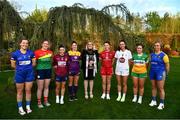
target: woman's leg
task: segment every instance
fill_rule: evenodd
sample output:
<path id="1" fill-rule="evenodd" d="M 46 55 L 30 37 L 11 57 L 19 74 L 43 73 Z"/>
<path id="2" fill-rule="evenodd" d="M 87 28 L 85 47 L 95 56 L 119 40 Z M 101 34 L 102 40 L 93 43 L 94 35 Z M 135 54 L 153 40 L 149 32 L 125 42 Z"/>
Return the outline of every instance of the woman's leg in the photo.
<path id="1" fill-rule="evenodd" d="M 138 79 L 140 78 L 136 77 L 132 77 L 133 81 L 133 89 L 134 97 L 132 101 L 132 102 L 136 102 L 137 100 L 138 86 Z"/>

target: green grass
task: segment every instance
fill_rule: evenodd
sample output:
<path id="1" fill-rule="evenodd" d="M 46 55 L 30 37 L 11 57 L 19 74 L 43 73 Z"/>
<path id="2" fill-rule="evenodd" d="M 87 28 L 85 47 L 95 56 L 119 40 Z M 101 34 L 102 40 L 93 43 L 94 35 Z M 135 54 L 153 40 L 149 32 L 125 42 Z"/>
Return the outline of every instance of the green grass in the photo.
<path id="1" fill-rule="evenodd" d="M 55 104 L 55 98 L 54 81 L 51 81 L 49 98 L 52 105 L 43 109 L 38 109 L 36 101 L 36 84 L 34 83 L 33 89 L 32 104 L 32 108 L 33 112 L 29 115 L 21 116 L 17 113 L 16 100 L 16 92 L 6 92 L 5 89 L 7 85 L 8 78 L 13 76 L 14 72 L 1 72 L 0 75 L 0 118 L 59 118 L 74 118 L 78 119 L 89 118 L 143 118 L 159 118 L 163 119 L 168 118 L 180 118 L 180 92 L 179 88 L 180 84 L 180 58 L 173 58 L 170 60 L 171 64 L 171 70 L 167 81 L 166 82 L 165 89 L 166 93 L 165 108 L 163 111 L 158 111 L 156 107 L 149 107 L 148 105 L 151 99 L 151 86 L 150 79 L 146 80 L 145 87 L 145 91 L 142 105 L 135 103 L 131 102 L 133 96 L 132 87 L 132 81 L 129 77 L 128 84 L 128 89 L 126 103 L 116 102 L 117 93 L 117 89 L 116 85 L 117 83 L 114 75 L 112 80 L 111 97 L 110 101 L 100 99 L 101 93 L 101 79 L 99 73 L 95 80 L 94 91 L 94 100 L 85 100 L 84 97 L 83 86 L 83 82 L 82 75 L 79 81 L 78 101 L 68 102 L 68 96 L 66 91 L 65 101 L 65 105 Z"/>

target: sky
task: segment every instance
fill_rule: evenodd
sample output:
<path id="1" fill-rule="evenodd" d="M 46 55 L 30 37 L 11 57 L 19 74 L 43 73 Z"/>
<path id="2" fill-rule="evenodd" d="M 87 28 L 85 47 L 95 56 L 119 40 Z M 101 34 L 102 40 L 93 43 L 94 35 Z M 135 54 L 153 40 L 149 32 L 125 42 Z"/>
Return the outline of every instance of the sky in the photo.
<path id="1" fill-rule="evenodd" d="M 38 9 L 45 8 L 48 10 L 52 7 L 65 5 L 67 6 L 71 6 L 75 3 L 82 3 L 85 7 L 90 8 L 94 8 L 100 10 L 105 6 L 108 5 L 115 4 L 124 3 L 130 11 L 130 12 L 135 13 L 140 13 L 141 16 L 145 15 L 145 13 L 152 11 L 157 11 L 162 17 L 165 12 L 169 12 L 170 14 L 174 15 L 178 12 L 180 12 L 180 0 L 7 0 L 18 5 L 20 9 L 17 11 L 25 11 L 30 13 L 31 12 L 35 9 L 37 3 L 37 5 Z"/>

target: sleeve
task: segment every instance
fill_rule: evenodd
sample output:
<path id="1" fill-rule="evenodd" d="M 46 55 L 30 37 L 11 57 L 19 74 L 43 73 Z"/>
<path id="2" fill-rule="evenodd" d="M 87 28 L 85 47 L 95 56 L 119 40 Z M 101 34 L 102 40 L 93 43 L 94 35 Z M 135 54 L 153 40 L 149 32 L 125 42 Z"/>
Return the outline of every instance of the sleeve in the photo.
<path id="1" fill-rule="evenodd" d="M 147 54 L 146 57 L 145 62 L 148 63 L 149 63 L 149 56 Z"/>
<path id="2" fill-rule="evenodd" d="M 38 59 L 39 55 L 38 57 L 38 51 L 37 50 L 33 53 L 35 54 L 35 58 Z"/>
<path id="3" fill-rule="evenodd" d="M 11 59 L 12 61 L 16 61 L 17 59 L 15 52 L 14 52 L 12 53 L 11 54 Z"/>
<path id="4" fill-rule="evenodd" d="M 128 51 L 128 59 L 132 59 L 132 56 L 131 51 Z"/>
<path id="5" fill-rule="evenodd" d="M 164 63 L 169 63 L 169 59 L 167 55 L 166 54 L 163 58 Z"/>
<path id="6" fill-rule="evenodd" d="M 35 55 L 33 51 L 31 51 L 31 59 L 35 59 Z"/>
<path id="7" fill-rule="evenodd" d="M 114 57 L 117 58 L 118 58 L 118 51 L 116 51 Z"/>
<path id="8" fill-rule="evenodd" d="M 102 51 L 99 55 L 99 59 L 102 59 Z"/>

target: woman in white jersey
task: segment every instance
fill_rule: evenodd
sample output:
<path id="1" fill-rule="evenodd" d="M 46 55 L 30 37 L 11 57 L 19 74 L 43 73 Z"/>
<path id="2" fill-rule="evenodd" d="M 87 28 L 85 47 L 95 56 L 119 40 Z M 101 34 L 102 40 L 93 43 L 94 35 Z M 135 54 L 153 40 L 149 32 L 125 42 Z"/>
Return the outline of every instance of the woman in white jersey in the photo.
<path id="1" fill-rule="evenodd" d="M 127 81 L 129 74 L 129 62 L 131 61 L 132 57 L 132 56 L 131 52 L 127 49 L 126 44 L 127 43 L 123 40 L 121 40 L 119 44 L 119 50 L 117 50 L 115 54 L 116 62 L 116 67 L 115 72 L 118 85 L 117 84 L 118 92 L 118 96 L 116 100 L 119 101 L 124 102 L 125 100 L 127 89 Z M 123 86 L 123 94 L 121 99 L 121 97 L 121 83 Z"/>

